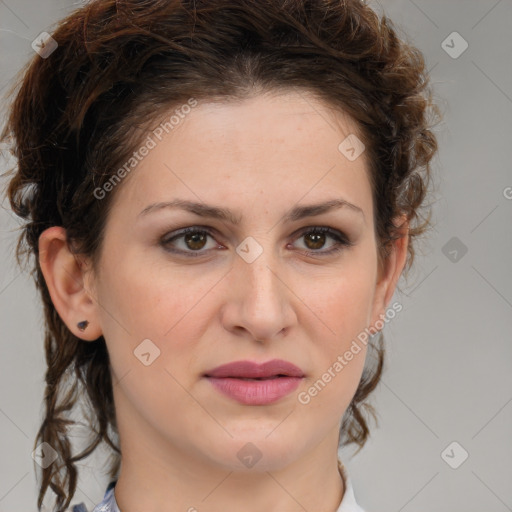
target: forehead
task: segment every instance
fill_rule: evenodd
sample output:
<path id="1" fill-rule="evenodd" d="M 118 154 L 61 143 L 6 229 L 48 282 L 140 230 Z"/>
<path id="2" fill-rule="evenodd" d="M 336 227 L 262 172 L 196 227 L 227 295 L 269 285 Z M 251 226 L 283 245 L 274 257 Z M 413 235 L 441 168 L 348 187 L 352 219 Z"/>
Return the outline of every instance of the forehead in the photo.
<path id="1" fill-rule="evenodd" d="M 342 194 L 348 201 L 359 203 L 371 215 L 371 192 L 364 151 L 356 160 L 347 158 L 345 142 L 358 134 L 357 124 L 344 112 L 335 112 L 322 102 L 307 93 L 288 92 L 279 94 L 258 95 L 244 100 L 218 102 L 200 102 L 176 115 L 176 108 L 155 122 L 147 134 L 151 147 L 122 185 L 123 191 L 118 199 L 120 207 L 140 210 L 150 201 L 167 201 L 175 197 L 238 206 L 240 211 L 259 201 L 271 209 L 287 202 L 297 203 L 302 197 L 307 202 L 314 202 Z"/>

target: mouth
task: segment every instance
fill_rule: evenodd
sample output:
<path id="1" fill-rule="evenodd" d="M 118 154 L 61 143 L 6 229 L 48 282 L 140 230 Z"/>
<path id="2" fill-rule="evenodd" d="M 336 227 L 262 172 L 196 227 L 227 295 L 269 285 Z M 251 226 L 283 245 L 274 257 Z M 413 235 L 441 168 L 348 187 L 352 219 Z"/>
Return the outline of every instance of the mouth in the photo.
<path id="1" fill-rule="evenodd" d="M 259 363 L 251 361 L 237 361 L 225 364 L 206 372 L 203 376 L 211 378 L 234 378 L 244 380 L 263 380 L 274 379 L 284 377 L 305 377 L 304 372 L 297 366 L 287 361 L 278 359 L 274 359 L 263 363 Z"/>
<path id="2" fill-rule="evenodd" d="M 305 375 L 299 367 L 283 360 L 273 360 L 266 363 L 260 364 L 249 361 L 239 361 L 220 366 L 203 375 L 217 391 L 233 400 L 245 405 L 268 405 L 278 401 L 289 395 L 298 387 Z"/>
<path id="3" fill-rule="evenodd" d="M 259 381 L 276 379 L 284 377 L 289 377 L 286 375 L 274 375 L 272 376 L 255 378 L 243 377 L 226 377 L 224 378 L 229 378 L 247 381 Z"/>

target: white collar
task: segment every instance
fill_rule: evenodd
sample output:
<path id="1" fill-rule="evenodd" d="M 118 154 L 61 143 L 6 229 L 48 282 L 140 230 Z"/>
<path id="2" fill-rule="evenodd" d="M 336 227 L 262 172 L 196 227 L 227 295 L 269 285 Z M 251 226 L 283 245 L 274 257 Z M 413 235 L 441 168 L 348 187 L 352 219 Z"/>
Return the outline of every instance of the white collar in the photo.
<path id="1" fill-rule="evenodd" d="M 338 466 L 342 475 L 344 482 L 344 494 L 341 502 L 336 512 L 365 512 L 356 502 L 353 488 L 351 480 L 345 467 L 340 460 Z"/>

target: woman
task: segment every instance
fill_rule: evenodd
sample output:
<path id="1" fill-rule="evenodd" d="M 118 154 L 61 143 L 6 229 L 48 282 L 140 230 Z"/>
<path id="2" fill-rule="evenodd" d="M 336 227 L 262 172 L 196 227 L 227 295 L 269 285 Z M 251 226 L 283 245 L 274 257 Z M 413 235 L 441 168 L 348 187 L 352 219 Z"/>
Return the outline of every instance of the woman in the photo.
<path id="1" fill-rule="evenodd" d="M 428 190 L 429 163 L 438 146 L 428 124 L 428 112 L 433 111 L 422 53 L 398 38 L 390 21 L 359 1 L 299 0 L 118 1 L 94 0 L 72 14 L 43 39 L 15 97 L 2 139 L 13 138 L 13 151 L 19 162 L 7 189 L 12 209 L 26 221 L 17 254 L 34 255 L 34 275 L 45 307 L 46 413 L 33 448 L 44 453 L 38 508 L 49 488 L 56 494 L 55 511 L 69 508 L 77 483 L 76 462 L 85 458 L 103 441 L 113 449 L 107 492 L 94 511 L 291 511 L 340 512 L 359 511 L 347 471 L 338 457 L 338 447 L 355 442 L 361 449 L 369 435 L 366 399 L 380 381 L 384 352 L 381 329 L 402 307 L 391 300 L 401 274 L 413 263 L 415 238 L 426 230 L 429 221 L 419 213 Z M 68 429 L 81 390 L 93 435 L 82 453 L 73 454 Z"/>

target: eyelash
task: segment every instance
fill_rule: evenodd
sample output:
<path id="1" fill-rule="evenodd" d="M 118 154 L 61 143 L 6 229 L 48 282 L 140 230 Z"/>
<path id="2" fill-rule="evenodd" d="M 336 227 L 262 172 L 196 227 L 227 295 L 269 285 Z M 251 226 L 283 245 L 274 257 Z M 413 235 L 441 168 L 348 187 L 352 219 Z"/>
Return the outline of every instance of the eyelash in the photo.
<path id="1" fill-rule="evenodd" d="M 314 257 L 321 256 L 330 256 L 346 248 L 354 245 L 343 233 L 327 226 L 312 226 L 302 229 L 296 239 L 299 239 L 307 234 L 326 234 L 337 242 L 335 246 L 327 251 L 305 251 L 305 255 Z M 169 247 L 170 243 L 191 233 L 198 233 L 208 235 L 214 239 L 214 235 L 209 228 L 201 226 L 191 226 L 183 229 L 177 232 L 164 235 L 160 241 L 160 245 L 167 251 L 176 254 L 183 255 L 187 257 L 199 257 L 204 256 L 207 251 L 202 250 L 194 251 L 184 251 L 180 249 L 172 249 Z"/>

